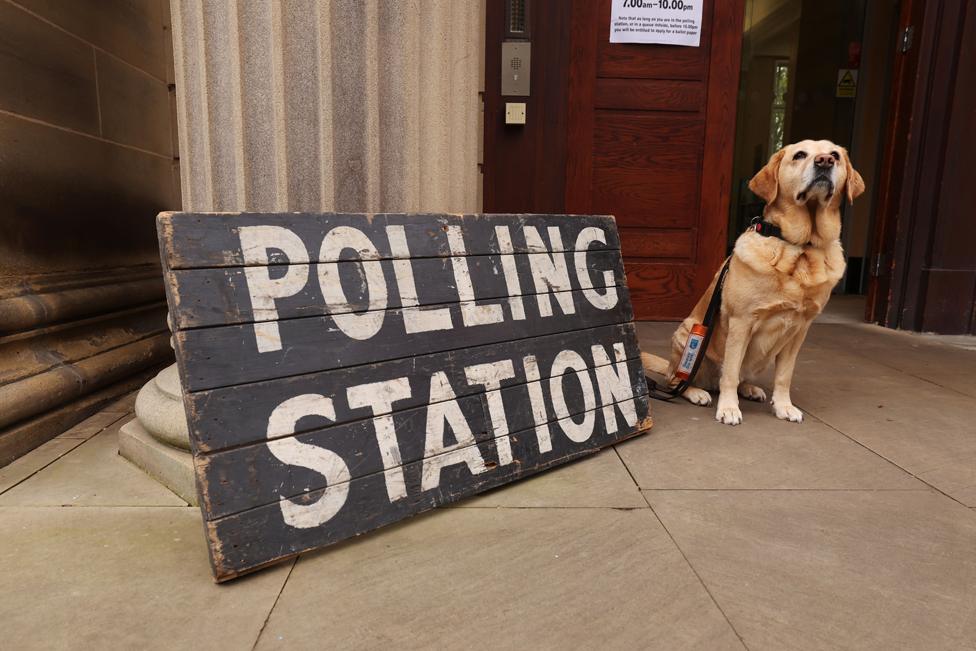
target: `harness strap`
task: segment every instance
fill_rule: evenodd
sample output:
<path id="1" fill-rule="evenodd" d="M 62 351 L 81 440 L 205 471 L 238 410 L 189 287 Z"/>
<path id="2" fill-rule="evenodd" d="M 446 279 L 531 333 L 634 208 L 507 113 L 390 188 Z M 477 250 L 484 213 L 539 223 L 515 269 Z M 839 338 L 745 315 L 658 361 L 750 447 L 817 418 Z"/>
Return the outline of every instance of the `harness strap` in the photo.
<path id="1" fill-rule="evenodd" d="M 703 324 L 707 329 L 701 345 L 701 349 L 697 357 L 687 380 L 682 380 L 673 387 L 660 387 L 652 378 L 646 378 L 649 395 L 654 398 L 667 401 L 671 400 L 683 394 L 686 389 L 691 385 L 698 372 L 700 366 L 704 361 L 713 331 L 713 323 L 720 310 L 722 293 L 726 276 L 730 266 L 731 260 L 731 255 L 725 262 L 720 272 L 703 320 Z"/>

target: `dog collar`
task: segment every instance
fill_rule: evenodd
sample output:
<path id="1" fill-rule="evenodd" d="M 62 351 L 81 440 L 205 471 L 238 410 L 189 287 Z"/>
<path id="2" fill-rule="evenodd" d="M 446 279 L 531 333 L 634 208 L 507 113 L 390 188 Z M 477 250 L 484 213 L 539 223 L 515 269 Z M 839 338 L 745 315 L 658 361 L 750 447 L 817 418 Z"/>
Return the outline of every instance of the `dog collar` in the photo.
<path id="1" fill-rule="evenodd" d="M 781 228 L 774 224 L 763 220 L 761 216 L 756 216 L 751 221 L 752 229 L 758 234 L 764 237 L 775 237 L 786 240 L 783 237 Z"/>
<path id="2" fill-rule="evenodd" d="M 764 237 L 775 237 L 789 244 L 798 246 L 783 237 L 781 228 L 774 224 L 763 220 L 761 216 L 756 216 L 751 221 L 751 229 L 758 234 Z M 808 242 L 802 247 L 808 247 L 812 246 L 812 242 Z"/>

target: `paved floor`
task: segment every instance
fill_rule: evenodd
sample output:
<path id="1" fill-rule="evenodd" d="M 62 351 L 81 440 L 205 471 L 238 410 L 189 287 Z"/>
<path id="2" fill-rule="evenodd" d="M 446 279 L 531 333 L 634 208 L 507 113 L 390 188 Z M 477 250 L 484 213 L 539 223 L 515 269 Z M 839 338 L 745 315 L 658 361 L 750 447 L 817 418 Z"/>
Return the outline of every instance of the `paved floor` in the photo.
<path id="1" fill-rule="evenodd" d="M 115 454 L 116 429 L 131 416 L 131 396 L 0 471 L 0 648 L 394 648 L 855 649 L 976 649 L 976 351 L 943 344 L 938 338 L 902 334 L 850 322 L 851 303 L 842 301 L 813 330 L 797 367 L 794 400 L 807 414 L 802 426 L 775 420 L 766 405 L 745 403 L 745 423 L 735 429 L 714 423 L 712 410 L 684 404 L 653 404 L 656 425 L 650 434 L 558 470 L 219 587 L 211 583 L 198 513 Z M 642 346 L 663 352 L 672 325 L 641 324 Z"/>

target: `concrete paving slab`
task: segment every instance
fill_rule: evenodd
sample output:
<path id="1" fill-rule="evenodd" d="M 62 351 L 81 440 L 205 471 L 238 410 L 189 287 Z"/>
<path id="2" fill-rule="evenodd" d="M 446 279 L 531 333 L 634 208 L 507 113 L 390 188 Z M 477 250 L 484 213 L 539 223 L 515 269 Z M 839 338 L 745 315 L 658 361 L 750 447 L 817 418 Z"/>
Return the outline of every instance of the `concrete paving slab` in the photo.
<path id="1" fill-rule="evenodd" d="M 767 404 L 742 401 L 744 424 L 734 427 L 715 422 L 713 407 L 699 407 L 683 401 L 653 403 L 655 426 L 648 435 L 619 444 L 617 448 L 625 464 L 642 489 L 841 489 L 858 488 L 881 489 L 924 489 L 925 485 L 894 465 L 815 419 L 808 417 L 801 425 L 776 419 Z"/>
<path id="2" fill-rule="evenodd" d="M 35 508 L 1 507 L 0 520 L 3 541 L 0 545 L 0 619 L 3 623 L 2 646 L 11 649 L 250 649 L 286 578 L 289 568 L 287 564 L 246 577 L 224 587 L 212 583 L 198 509 L 186 508 Z"/>
<path id="3" fill-rule="evenodd" d="M 621 460 L 613 449 L 608 449 L 594 455 L 458 503 L 457 507 L 560 507 L 564 508 L 581 507 L 647 508 L 647 504 Z"/>
<path id="4" fill-rule="evenodd" d="M 865 307 L 865 297 L 860 295 L 836 295 L 831 297 L 824 310 L 816 319 L 815 324 L 834 324 L 838 323 L 855 324 L 864 323 Z"/>
<path id="5" fill-rule="evenodd" d="M 652 649 L 742 649 L 740 642 L 650 510 L 578 509 L 446 509 L 413 519 L 340 546 L 300 558 L 258 642 L 257 649 L 361 648 L 429 649 L 434 648 L 497 649 L 629 648 Z"/>
<path id="6" fill-rule="evenodd" d="M 816 322 L 801 352 L 793 380 L 793 401 L 802 410 L 908 472 L 970 506 L 976 506 L 976 438 L 968 415 L 976 408 L 976 402 L 968 396 L 971 384 L 976 391 L 976 367 L 970 363 L 974 353 L 923 340 L 917 336 L 854 323 L 827 325 Z M 674 431 L 696 430 L 713 415 L 707 409 L 688 410 L 689 405 L 654 402 L 655 427 L 649 439 L 620 446 L 621 454 L 671 442 L 680 446 L 691 434 L 674 435 Z M 674 474 L 691 487 L 722 488 L 729 484 L 703 485 L 694 473 L 717 472 L 685 457 L 685 461 L 659 456 L 649 458 L 649 463 L 667 458 L 667 462 L 641 471 L 637 459 L 623 457 L 640 482 L 653 476 L 664 479 L 674 463 Z M 836 487 L 878 487 L 876 480 L 884 487 L 893 476 L 880 465 L 868 463 L 869 455 L 854 451 L 843 460 L 853 464 L 849 470 L 829 468 L 833 477 L 855 483 L 838 483 Z M 732 444 L 747 433 L 736 431 L 756 424 L 757 416 L 778 427 L 767 407 L 742 401 L 745 423 L 738 428 L 728 428 L 727 451 L 751 460 L 754 453 Z M 833 453 L 818 444 L 806 450 L 815 457 L 813 467 L 800 458 L 792 458 L 796 468 L 812 477 L 820 474 L 830 455 L 849 448 L 836 437 L 827 437 L 827 445 L 834 441 Z M 642 348 L 660 354 L 662 340 L 675 325 L 668 323 L 642 323 L 638 325 Z M 779 452 L 788 455 L 800 441 L 777 441 L 778 450 L 761 445 L 760 456 L 773 462 Z M 782 467 L 767 478 L 774 481 L 753 487 L 776 488 L 790 468 Z M 881 475 L 850 476 L 860 461 L 875 468 Z M 730 473 L 726 479 L 742 483 L 750 483 L 749 474 Z M 796 487 L 827 487 L 800 482 Z M 696 410 L 707 416 L 696 423 Z M 681 448 L 669 448 L 660 452 L 670 454 Z M 949 390 L 932 382 L 945 382 Z M 793 438 L 796 430 L 785 430 Z M 652 487 L 668 487 L 658 482 Z"/>
<path id="7" fill-rule="evenodd" d="M 123 418 L 129 412 L 118 412 L 101 410 L 67 430 L 57 438 L 66 439 L 89 439 L 105 429 Z"/>
<path id="8" fill-rule="evenodd" d="M 646 493 L 654 509 L 748 647 L 752 651 L 796 649 L 971 649 L 976 638 L 976 546 L 976 514 L 934 491 L 839 492 L 835 491 L 653 491 Z"/>
<path id="9" fill-rule="evenodd" d="M 969 335 L 965 334 L 955 335 L 942 335 L 930 332 L 918 333 L 919 337 L 944 345 L 956 347 L 969 351 L 976 351 L 976 335 Z"/>
<path id="10" fill-rule="evenodd" d="M 970 506 L 976 506 L 976 437 L 971 415 L 976 409 L 976 400 L 956 392 L 948 391 L 883 365 L 813 345 L 810 350 L 801 353 L 793 399 L 797 406 L 931 485 Z"/>
<path id="11" fill-rule="evenodd" d="M 102 432 L 0 496 L 0 506 L 187 506 L 184 501 L 142 471 L 119 456 L 117 452 L 117 425 Z"/>
<path id="12" fill-rule="evenodd" d="M 808 343 L 842 353 L 864 358 L 950 390 L 976 398 L 976 350 L 969 350 L 946 344 L 931 336 L 888 329 L 868 324 L 854 325 L 835 325 L 812 328 L 808 336 Z"/>
<path id="13" fill-rule="evenodd" d="M 83 440 L 73 439 L 52 439 L 26 455 L 1 468 L 0 469 L 0 494 L 6 491 L 69 452 L 83 442 Z"/>

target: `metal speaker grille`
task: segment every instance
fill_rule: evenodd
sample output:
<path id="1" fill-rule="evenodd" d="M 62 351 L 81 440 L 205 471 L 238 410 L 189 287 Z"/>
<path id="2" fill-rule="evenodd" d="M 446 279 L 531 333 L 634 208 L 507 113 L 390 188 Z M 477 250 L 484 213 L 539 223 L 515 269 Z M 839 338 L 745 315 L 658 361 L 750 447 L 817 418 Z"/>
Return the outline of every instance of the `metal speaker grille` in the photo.
<path id="1" fill-rule="evenodd" d="M 514 34 L 524 34 L 526 30 L 526 0 L 509 0 L 508 14 L 509 20 L 509 33 Z"/>

